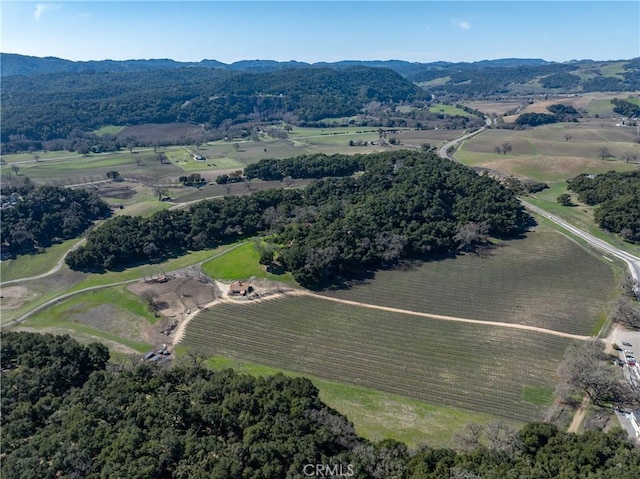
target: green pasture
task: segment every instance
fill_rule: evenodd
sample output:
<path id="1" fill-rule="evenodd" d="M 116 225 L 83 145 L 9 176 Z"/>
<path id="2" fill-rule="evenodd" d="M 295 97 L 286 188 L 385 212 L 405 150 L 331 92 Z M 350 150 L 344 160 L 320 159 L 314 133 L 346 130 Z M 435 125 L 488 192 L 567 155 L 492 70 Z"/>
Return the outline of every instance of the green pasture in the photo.
<path id="1" fill-rule="evenodd" d="M 436 114 L 441 113 L 452 116 L 463 116 L 472 117 L 475 116 L 461 109 L 451 105 L 439 104 L 434 104 L 429 107 L 429 111 Z"/>
<path id="2" fill-rule="evenodd" d="M 291 371 L 353 386 L 374 389 L 439 405 L 465 409 L 518 421 L 541 420 L 548 406 L 530 395 L 525 388 L 553 389 L 556 381 L 556 370 L 570 341 L 565 338 L 533 332 L 474 324 L 438 320 L 342 304 L 313 297 L 293 296 L 261 302 L 221 303 L 194 318 L 187 327 L 182 345 L 208 356 L 221 356 Z"/>
<path id="3" fill-rule="evenodd" d="M 635 133 L 628 128 L 612 127 L 599 129 L 590 124 L 588 127 L 570 124 L 561 124 L 520 131 L 490 130 L 464 141 L 455 154 L 458 160 L 469 166 L 483 166 L 496 169 L 516 176 L 528 178 L 543 182 L 564 181 L 581 173 L 601 173 L 612 170 L 628 171 L 639 168 L 637 164 L 625 163 L 620 159 L 625 152 L 637 152 L 639 147 L 634 143 Z M 512 150 L 506 154 L 499 154 L 494 151 L 495 147 L 507 142 L 511 145 Z M 599 157 L 599 149 L 606 147 L 613 156 L 604 160 Z"/>
<path id="4" fill-rule="evenodd" d="M 614 115 L 613 109 L 613 105 L 609 99 L 594 99 L 587 105 L 586 109 L 589 116 L 596 117 L 594 116 L 606 117 Z"/>
<path id="5" fill-rule="evenodd" d="M 131 339 L 141 337 L 143 328 L 156 320 L 138 297 L 127 290 L 125 286 L 118 286 L 110 288 L 83 293 L 67 299 L 27 319 L 19 326 L 45 331 L 51 328 L 67 330 L 72 336 L 76 333 L 86 334 L 106 340 L 111 344 L 115 343 L 120 344 L 139 352 L 144 352 L 150 348 L 149 344 Z"/>
<path id="6" fill-rule="evenodd" d="M 466 425 L 470 423 L 485 425 L 502 419 L 495 416 L 453 407 L 432 404 L 419 400 L 367 388 L 306 376 L 318 388 L 320 398 L 329 406 L 337 410 L 353 422 L 357 433 L 361 436 L 374 441 L 393 439 L 403 442 L 411 447 L 426 445 L 433 447 L 459 447 L 456 435 L 462 433 Z M 263 376 L 281 373 L 293 377 L 300 377 L 298 373 L 218 356 L 205 360 L 206 366 L 217 370 L 229 368 L 256 376 Z M 510 421 L 511 427 L 518 428 L 522 423 Z"/>
<path id="7" fill-rule="evenodd" d="M 124 177 L 164 179 L 171 175 L 177 178 L 182 170 L 171 164 L 161 164 L 155 159 L 155 155 L 151 149 L 132 153 L 126 152 L 119 152 L 110 154 L 90 155 L 35 162 L 21 162 L 19 174 L 27 176 L 38 184 L 62 184 L 60 185 L 83 183 L 106 179 L 106 173 L 110 171 L 117 171 Z M 9 166 L 4 165 L 1 173 L 12 173 Z"/>
<path id="8" fill-rule="evenodd" d="M 532 386 L 524 386 L 523 389 L 523 397 L 526 401 L 537 404 L 545 405 L 549 406 L 553 403 L 554 395 L 554 390 L 546 387 Z"/>
<path id="9" fill-rule="evenodd" d="M 238 247 L 226 254 L 202 264 L 202 271 L 214 279 L 227 280 L 238 280 L 247 279 L 253 277 L 260 278 L 297 285 L 290 272 L 282 274 L 274 274 L 266 272 L 265 267 L 259 264 L 259 260 L 260 256 L 253 241 L 250 241 Z"/>
<path id="10" fill-rule="evenodd" d="M 627 62 L 617 62 L 615 63 L 611 63 L 604 65 L 602 65 L 599 69 L 602 75 L 606 77 L 617 77 L 623 79 L 622 74 L 626 72 L 624 66 Z"/>
<path id="11" fill-rule="evenodd" d="M 615 294 L 617 281 L 610 263 L 597 254 L 590 252 L 548 227 L 541 225 L 521 240 L 502 241 L 481 255 L 467 254 L 437 261 L 410 263 L 401 268 L 376 271 L 371 279 L 363 279 L 350 288 L 322 293 L 331 297 L 396 308 L 479 320 L 521 324 L 574 334 L 589 335 L 602 312 Z"/>
<path id="12" fill-rule="evenodd" d="M 39 156 L 39 161 L 52 160 L 65 160 L 81 158 L 84 156 L 74 152 L 62 151 L 35 151 L 31 153 L 21 153 L 1 155 L 0 156 L 7 164 L 30 162 L 36 163 L 34 156 L 35 155 Z"/>
<path id="13" fill-rule="evenodd" d="M 94 134 L 102 136 L 103 135 L 107 134 L 116 135 L 126 127 L 123 126 L 111 125 L 107 125 L 93 131 Z"/>
<path id="14" fill-rule="evenodd" d="M 122 204 L 125 208 L 119 209 L 114 212 L 114 216 L 124 215 L 135 216 L 140 216 L 147 217 L 152 215 L 157 212 L 165 209 L 169 209 L 171 205 L 165 202 L 158 201 L 156 197 L 145 199 L 139 198 L 135 201 L 131 202 L 127 205 L 122 202 L 117 200 L 113 201 L 109 201 L 109 203 L 118 205 Z"/>
<path id="15" fill-rule="evenodd" d="M 15 259 L 5 260 L 0 263 L 0 280 L 4 282 L 17 279 L 39 275 L 51 270 L 70 248 L 80 240 L 78 238 L 74 238 L 37 251 L 31 254 L 19 255 Z"/>
<path id="16" fill-rule="evenodd" d="M 87 274 L 70 270 L 65 264 L 60 271 L 53 275 L 38 279 L 18 283 L 2 287 L 3 296 L 0 300 L 1 311 L 0 322 L 3 325 L 31 311 L 49 300 L 68 292 L 75 285 L 84 279 Z M 12 298 L 17 295 L 21 300 L 15 305 L 11 305 Z"/>

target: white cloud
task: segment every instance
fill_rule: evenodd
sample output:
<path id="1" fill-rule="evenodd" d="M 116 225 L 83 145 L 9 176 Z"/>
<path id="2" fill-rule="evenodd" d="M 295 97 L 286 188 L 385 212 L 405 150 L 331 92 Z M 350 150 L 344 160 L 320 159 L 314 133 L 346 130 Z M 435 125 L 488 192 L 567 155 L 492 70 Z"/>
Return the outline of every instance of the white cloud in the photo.
<path id="1" fill-rule="evenodd" d="M 467 21 L 466 20 L 452 19 L 452 23 L 455 28 L 462 30 L 467 30 L 471 29 L 471 24 Z"/>
<path id="2" fill-rule="evenodd" d="M 43 14 L 47 11 L 53 10 L 61 8 L 61 4 L 45 3 L 40 3 L 36 5 L 36 8 L 34 12 L 34 17 L 36 21 L 39 21 Z"/>

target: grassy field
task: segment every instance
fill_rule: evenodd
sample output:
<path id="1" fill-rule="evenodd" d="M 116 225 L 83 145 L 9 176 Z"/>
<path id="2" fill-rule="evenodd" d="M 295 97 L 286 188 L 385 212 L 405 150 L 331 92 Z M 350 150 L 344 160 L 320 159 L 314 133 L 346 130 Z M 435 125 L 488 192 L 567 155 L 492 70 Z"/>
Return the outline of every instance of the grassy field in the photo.
<path id="1" fill-rule="evenodd" d="M 259 262 L 260 256 L 253 241 L 250 241 L 243 245 L 224 255 L 203 264 L 202 267 L 203 272 L 214 279 L 227 280 L 239 280 L 254 277 L 260 278 L 297 285 L 291 273 L 277 274 L 268 273 Z"/>
<path id="2" fill-rule="evenodd" d="M 0 279 L 2 282 L 42 274 L 52 269 L 56 264 L 73 245 L 80 240 L 76 238 L 56 244 L 32 254 L 21 255 L 14 259 L 2 261 L 0 264 Z"/>
<path id="3" fill-rule="evenodd" d="M 531 202 L 614 244 L 634 254 L 640 254 L 640 246 L 622 242 L 614 235 L 600 230 L 593 222 L 593 208 L 582 205 L 574 208 L 560 207 L 555 200 L 559 195 L 567 192 L 566 180 L 582 173 L 600 174 L 609 171 L 633 171 L 640 168 L 640 164 L 626 163 L 620 160 L 624 152 L 636 153 L 640 157 L 640 148 L 635 141 L 635 128 L 615 127 L 613 121 L 602 122 L 592 119 L 583 122 L 548 125 L 523 131 L 489 130 L 464 142 L 455 154 L 457 159 L 470 166 L 481 166 L 498 170 L 522 178 L 528 178 L 547 183 L 550 188 L 534 195 Z M 512 151 L 505 155 L 493 152 L 495 146 L 508 141 L 512 146 Z M 605 146 L 615 157 L 603 160 L 598 157 L 598 150 Z"/>
<path id="4" fill-rule="evenodd" d="M 320 397 L 326 404 L 343 414 L 354 423 L 357 434 L 374 441 L 390 438 L 403 442 L 411 447 L 416 447 L 424 445 L 444 447 L 459 447 L 457 436 L 467 424 L 472 423 L 485 425 L 503 419 L 490 415 L 447 406 L 437 405 L 399 395 L 322 379 L 317 377 L 305 376 L 318 388 Z M 237 371 L 259 376 L 281 373 L 295 377 L 301 375 L 293 372 L 218 356 L 209 359 L 204 363 L 209 367 L 215 369 L 231 368 Z M 521 422 L 509 421 L 510 425 L 515 428 L 521 426 Z"/>
<path id="5" fill-rule="evenodd" d="M 59 157 L 38 161 L 20 161 L 19 166 L 21 175 L 25 175 L 38 184 L 66 185 L 84 183 L 106 179 L 106 173 L 110 171 L 118 171 L 122 177 L 143 180 L 163 180 L 173 177 L 176 181 L 182 170 L 171 164 L 160 164 L 155 158 L 155 154 L 151 149 L 132 152 L 124 151 L 108 154 L 80 156 L 58 152 Z M 16 155 L 4 155 L 4 159 L 8 164 L 1 167 L 1 173 L 13 173 L 10 169 Z"/>
<path id="6" fill-rule="evenodd" d="M 429 107 L 429 111 L 432 113 L 442 113 L 448 115 L 455 116 L 453 115 L 462 116 L 472 117 L 475 116 L 461 109 L 454 106 L 441 104 L 435 104 Z"/>
<path id="7" fill-rule="evenodd" d="M 68 267 L 64 266 L 61 270 L 54 275 L 39 279 L 20 283 L 15 285 L 10 285 L 2 288 L 2 297 L 0 301 L 1 310 L 0 321 L 2 325 L 28 312 L 47 301 L 67 292 L 86 277 L 85 273 L 71 271 Z"/>
<path id="8" fill-rule="evenodd" d="M 125 128 L 124 126 L 108 125 L 93 131 L 94 134 L 99 135 L 103 135 L 107 134 L 116 135 Z"/>
<path id="9" fill-rule="evenodd" d="M 545 226 L 541 225 L 525 239 L 498 243 L 485 257 L 469 254 L 450 259 L 414 264 L 407 269 L 377 271 L 374 278 L 355 285 L 350 289 L 323 293 L 333 297 L 409 310 L 481 320 L 522 324 L 570 333 L 588 335 L 614 293 L 616 280 L 610 263 L 599 256 L 589 254 L 577 244 Z"/>
<path id="10" fill-rule="evenodd" d="M 125 286 L 119 286 L 101 290 L 83 293 L 63 301 L 41 312 L 34 315 L 21 324 L 19 328 L 26 328 L 48 332 L 53 328 L 59 333 L 63 331 L 74 336 L 88 335 L 94 338 L 103 339 L 111 346 L 121 350 L 123 346 L 134 352 L 143 352 L 149 349 L 150 345 L 134 338 L 141 338 L 144 328 L 155 320 L 137 296 L 127 290 Z"/>
<path id="11" fill-rule="evenodd" d="M 319 377 L 332 381 L 388 392 L 441 405 L 456 407 L 521 421 L 541 419 L 550 402 L 542 404 L 538 394 L 532 401 L 531 388 L 551 392 L 555 384 L 555 371 L 569 343 L 567 339 L 548 335 L 488 326 L 443 321 L 340 304 L 321 299 L 298 296 L 255 303 L 223 303 L 196 317 L 188 327 L 182 344 L 210 356 L 218 355 Z"/>

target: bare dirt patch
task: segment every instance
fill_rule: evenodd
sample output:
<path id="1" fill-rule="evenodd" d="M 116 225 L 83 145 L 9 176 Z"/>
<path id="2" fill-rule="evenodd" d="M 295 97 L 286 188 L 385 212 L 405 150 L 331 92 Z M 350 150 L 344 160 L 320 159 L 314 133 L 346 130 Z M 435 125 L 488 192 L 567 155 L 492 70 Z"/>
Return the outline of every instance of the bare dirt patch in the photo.
<path id="1" fill-rule="evenodd" d="M 152 278 L 129 285 L 128 289 L 143 298 L 147 302 L 153 302 L 156 315 L 161 316 L 158 321 L 144 329 L 143 335 L 148 342 L 155 345 L 172 342 L 177 328 L 200 310 L 204 309 L 222 295 L 216 283 L 203 275 L 197 267 L 191 267 L 166 276 L 166 281 L 158 277 Z"/>
<path id="2" fill-rule="evenodd" d="M 108 198 L 129 199 L 133 197 L 137 193 L 135 189 L 130 186 L 126 185 L 106 185 L 98 187 L 98 192 L 100 196 Z"/>
<path id="3" fill-rule="evenodd" d="M 78 309 L 75 311 L 71 308 L 69 319 L 74 322 L 86 325 L 96 329 L 112 333 L 121 337 L 148 339 L 144 333 L 145 327 L 148 323 L 142 318 L 127 314 L 111 304 L 103 304 L 96 307 L 83 310 L 82 305 L 78 305 Z"/>
<path id="4" fill-rule="evenodd" d="M 483 112 L 487 114 L 493 114 L 502 115 L 511 110 L 517 109 L 518 107 L 522 105 L 522 102 L 516 101 L 479 101 L 475 102 L 464 102 L 464 105 L 469 107 Z"/>
<path id="5" fill-rule="evenodd" d="M 38 296 L 38 293 L 34 292 L 23 286 L 11 286 L 9 287 L 2 288 L 0 298 L 0 304 L 3 309 L 14 309 L 19 307 Z"/>

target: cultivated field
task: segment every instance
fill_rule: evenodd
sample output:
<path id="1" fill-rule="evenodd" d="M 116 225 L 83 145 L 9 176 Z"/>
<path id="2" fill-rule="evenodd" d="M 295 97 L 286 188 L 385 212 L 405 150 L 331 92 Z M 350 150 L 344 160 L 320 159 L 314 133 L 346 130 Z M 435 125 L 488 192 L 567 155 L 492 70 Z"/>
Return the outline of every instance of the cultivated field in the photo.
<path id="1" fill-rule="evenodd" d="M 484 255 L 466 254 L 453 259 L 411 264 L 407 267 L 375 272 L 373 279 L 367 279 L 349 289 L 322 293 L 332 297 L 408 310 L 482 320 L 521 324 L 581 335 L 591 334 L 600 316 L 606 315 L 606 304 L 614 292 L 616 281 L 609 262 L 600 257 L 588 253 L 577 244 L 545 226 L 539 226 L 524 239 L 499 243 Z"/>
<path id="2" fill-rule="evenodd" d="M 219 355 L 320 377 L 331 380 L 403 395 L 434 403 L 463 408 L 521 421 L 541 419 L 552 400 L 556 368 L 571 340 L 560 337 L 495 327 L 437 320 L 346 305 L 311 297 L 297 296 L 254 303 L 222 303 L 199 315 L 188 325 L 183 345 L 211 356 Z"/>
<path id="3" fill-rule="evenodd" d="M 357 433 L 370 440 L 377 441 L 390 438 L 403 442 L 411 447 L 423 446 L 460 447 L 459 435 L 468 424 L 488 425 L 496 422 L 498 418 L 492 415 L 449 406 L 432 404 L 421 400 L 368 388 L 330 381 L 305 374 L 318 389 L 320 398 L 329 406 L 337 410 L 353 422 Z M 295 377 L 303 375 L 289 371 L 218 356 L 204 361 L 207 366 L 216 369 L 232 368 L 237 371 L 259 376 L 280 373 Z M 500 422 L 506 423 L 515 429 L 522 427 L 522 422 L 499 418 Z M 178 349 L 185 348 L 179 345 Z"/>

